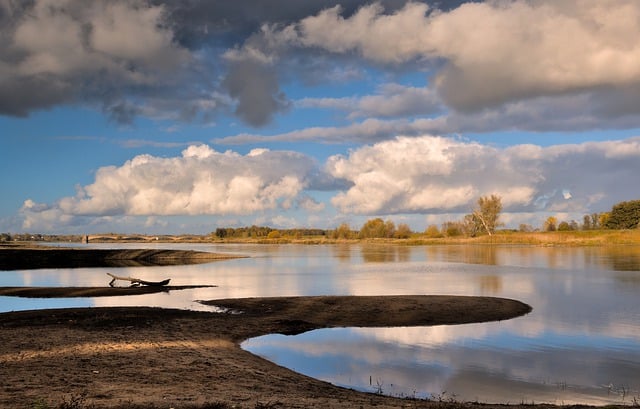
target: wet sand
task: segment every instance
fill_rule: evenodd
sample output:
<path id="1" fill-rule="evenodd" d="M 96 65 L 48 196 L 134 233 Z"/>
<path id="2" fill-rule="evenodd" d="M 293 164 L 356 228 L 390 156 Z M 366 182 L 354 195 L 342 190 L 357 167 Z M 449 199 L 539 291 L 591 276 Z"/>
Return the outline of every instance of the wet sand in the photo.
<path id="1" fill-rule="evenodd" d="M 133 406 L 155 408 L 182 408 L 211 403 L 240 408 L 272 407 L 297 408 L 413 408 L 430 407 L 439 403 L 387 397 L 344 389 L 294 372 L 242 350 L 239 345 L 245 339 L 271 333 L 294 334 L 318 328 L 356 326 L 367 327 L 453 324 L 507 319 L 528 313 L 531 307 L 514 300 L 483 297 L 425 296 L 387 296 L 383 297 L 317 297 L 217 300 L 206 302 L 228 310 L 226 314 L 150 308 L 101 308 L 31 311 L 0 314 L 0 408 L 33 407 L 34 402 L 45 400 L 52 406 L 72 397 L 82 396 L 86 404 L 98 408 L 123 408 Z"/>

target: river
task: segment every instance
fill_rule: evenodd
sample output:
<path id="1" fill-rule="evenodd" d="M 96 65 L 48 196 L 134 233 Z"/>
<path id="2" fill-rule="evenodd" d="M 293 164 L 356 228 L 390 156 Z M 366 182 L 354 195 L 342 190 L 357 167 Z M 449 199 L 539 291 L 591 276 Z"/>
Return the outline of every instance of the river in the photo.
<path id="1" fill-rule="evenodd" d="M 208 310 L 196 300 L 261 296 L 438 294 L 497 296 L 518 299 L 531 305 L 534 311 L 526 316 L 502 322 L 466 325 L 405 328 L 350 328 L 317 330 L 296 336 L 271 335 L 245 341 L 243 348 L 305 374 L 347 387 L 391 395 L 489 403 L 636 404 L 640 401 L 640 247 L 561 248 L 514 246 L 443 246 L 307 245 L 120 244 L 90 244 L 102 248 L 138 248 L 145 247 L 199 250 L 246 255 L 251 257 L 196 265 L 159 267 L 24 270 L 0 272 L 0 286 L 103 286 L 109 282 L 108 272 L 152 280 L 171 278 L 172 285 L 217 285 L 213 287 L 139 296 L 65 299 L 26 299 L 0 296 L 0 311 L 69 307 L 129 306 L 139 305 Z"/>

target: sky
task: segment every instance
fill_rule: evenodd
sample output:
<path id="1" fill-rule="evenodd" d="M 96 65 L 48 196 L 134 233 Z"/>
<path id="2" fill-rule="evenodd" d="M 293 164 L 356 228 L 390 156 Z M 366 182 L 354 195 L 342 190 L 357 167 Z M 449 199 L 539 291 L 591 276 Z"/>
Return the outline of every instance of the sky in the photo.
<path id="1" fill-rule="evenodd" d="M 355 229 L 376 216 L 423 232 L 429 225 L 458 220 L 472 211 L 479 197 L 495 194 L 502 198 L 504 227 L 541 226 L 548 217 L 581 223 L 584 215 L 608 211 L 618 202 L 640 198 L 640 2 L 620 0 L 409 1 L 251 0 L 236 1 L 180 0 L 0 0 L 0 232 L 64 234 L 81 233 L 206 234 L 220 227 L 260 226 L 333 229 L 345 222 Z"/>

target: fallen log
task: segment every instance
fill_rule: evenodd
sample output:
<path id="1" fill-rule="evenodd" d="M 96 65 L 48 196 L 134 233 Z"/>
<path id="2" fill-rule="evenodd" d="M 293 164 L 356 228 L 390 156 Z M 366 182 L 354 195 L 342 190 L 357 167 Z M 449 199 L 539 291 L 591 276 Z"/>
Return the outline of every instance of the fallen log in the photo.
<path id="1" fill-rule="evenodd" d="M 114 287 L 116 280 L 120 280 L 127 281 L 131 282 L 131 287 L 140 286 L 152 286 L 157 287 L 162 286 L 166 286 L 170 283 L 170 279 L 166 279 L 161 281 L 156 282 L 152 281 L 148 281 L 136 278 L 119 276 L 109 273 L 105 273 L 113 278 L 109 283 L 110 287 Z"/>
<path id="2" fill-rule="evenodd" d="M 140 286 L 103 287 L 0 287 L 0 296 L 11 297 L 34 298 L 59 298 L 92 297 L 108 297 L 121 296 L 142 295 L 160 293 L 167 293 L 173 291 L 217 287 L 214 285 L 184 285 L 174 286 L 170 285 L 164 286 Z"/>

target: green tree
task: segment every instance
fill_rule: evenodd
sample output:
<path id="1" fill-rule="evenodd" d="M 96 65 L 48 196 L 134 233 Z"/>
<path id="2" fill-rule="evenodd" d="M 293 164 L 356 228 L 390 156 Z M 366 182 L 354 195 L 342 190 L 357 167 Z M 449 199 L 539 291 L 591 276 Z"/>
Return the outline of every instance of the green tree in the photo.
<path id="1" fill-rule="evenodd" d="M 605 227 L 611 229 L 633 229 L 638 227 L 640 223 L 640 200 L 635 200 L 633 201 L 627 201 L 616 204 L 613 207 L 606 222 Z"/>
<path id="2" fill-rule="evenodd" d="M 494 234 L 496 227 L 501 225 L 499 219 L 502 208 L 501 197 L 497 195 L 480 197 L 477 202 L 477 206 L 474 209 L 472 214 L 475 225 L 475 233 L 481 231 L 485 231 L 490 235 Z"/>

